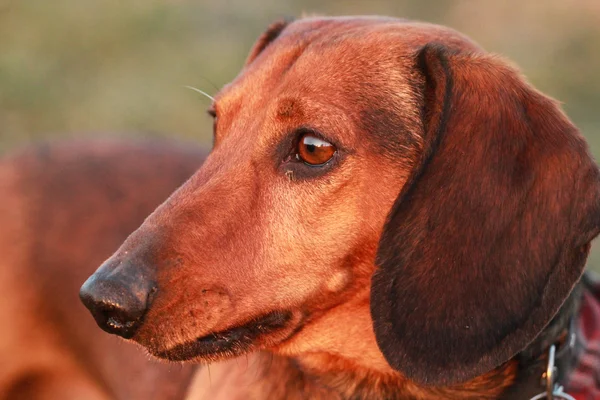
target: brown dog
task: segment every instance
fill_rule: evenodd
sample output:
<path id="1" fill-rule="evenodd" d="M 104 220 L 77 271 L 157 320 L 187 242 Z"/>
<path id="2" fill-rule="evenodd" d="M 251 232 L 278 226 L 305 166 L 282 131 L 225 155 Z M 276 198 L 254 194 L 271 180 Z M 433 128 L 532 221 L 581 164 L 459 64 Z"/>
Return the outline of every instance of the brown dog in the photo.
<path id="1" fill-rule="evenodd" d="M 263 349 L 248 362 L 228 361 L 212 367 L 211 383 L 202 372 L 197 381 L 198 399 L 336 399 L 527 398 L 541 388 L 538 363 L 522 361 L 545 356 L 548 344 L 558 343 L 567 319 L 576 311 L 579 291 L 572 292 L 581 275 L 591 241 L 600 230 L 600 190 L 598 170 L 582 137 L 553 101 L 536 91 L 502 60 L 489 55 L 464 36 L 444 27 L 383 18 L 319 18 L 276 24 L 258 40 L 241 74 L 217 95 L 212 111 L 215 117 L 215 147 L 200 170 L 148 218 L 82 287 L 81 297 L 102 328 L 139 343 L 157 358 L 178 361 L 224 361 Z"/>
<path id="2" fill-rule="evenodd" d="M 203 157 L 200 151 L 160 142 L 142 144 L 105 141 L 101 142 L 44 145 L 0 159 L 0 294 L 0 399 L 15 400 L 59 399 L 88 400 L 111 399 L 181 399 L 185 394 L 193 372 L 193 366 L 183 367 L 150 361 L 138 350 L 99 330 L 77 298 L 78 288 L 94 267 L 109 255 L 143 219 L 200 165 Z"/>

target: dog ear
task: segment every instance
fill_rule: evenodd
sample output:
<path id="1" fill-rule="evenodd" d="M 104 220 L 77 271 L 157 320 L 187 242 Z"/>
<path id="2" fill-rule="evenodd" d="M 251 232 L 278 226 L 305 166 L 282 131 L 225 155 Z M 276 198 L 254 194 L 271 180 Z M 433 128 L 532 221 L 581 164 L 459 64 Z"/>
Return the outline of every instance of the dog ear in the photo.
<path id="1" fill-rule="evenodd" d="M 251 63 L 257 58 L 260 53 L 262 53 L 267 46 L 272 43 L 293 20 L 291 19 L 283 19 L 273 22 L 267 29 L 257 40 L 253 46 L 246 60 L 245 65 L 249 65 Z"/>
<path id="2" fill-rule="evenodd" d="M 580 278 L 591 241 L 600 231 L 599 173 L 583 138 L 554 102 L 531 87 L 513 70 L 497 59 L 486 55 L 454 53 L 436 44 L 425 46 L 417 55 L 416 64 L 422 76 L 424 143 L 422 155 L 391 209 L 378 249 L 377 268 L 372 280 L 371 311 L 378 344 L 390 365 L 418 383 L 439 386 L 463 382 L 491 370 L 510 359 L 529 344 L 551 320 Z"/>

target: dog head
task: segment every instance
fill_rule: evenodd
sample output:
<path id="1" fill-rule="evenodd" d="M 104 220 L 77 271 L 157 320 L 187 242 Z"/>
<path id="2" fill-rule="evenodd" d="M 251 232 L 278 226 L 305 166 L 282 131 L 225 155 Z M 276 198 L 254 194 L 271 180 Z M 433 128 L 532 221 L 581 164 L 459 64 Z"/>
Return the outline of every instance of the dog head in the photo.
<path id="1" fill-rule="evenodd" d="M 334 349 L 336 337 L 352 348 L 358 332 L 371 334 L 385 365 L 422 384 L 445 385 L 468 380 L 507 361 L 534 339 L 555 314 L 580 277 L 592 238 L 599 232 L 599 173 L 580 134 L 552 101 L 530 87 L 516 71 L 452 30 L 437 26 L 383 18 L 315 18 L 273 25 L 257 42 L 239 76 L 214 98 L 214 148 L 201 169 L 146 220 L 84 285 L 80 294 L 102 328 L 136 341 L 157 357 L 173 360 L 213 360 L 262 349 L 293 353 Z"/>

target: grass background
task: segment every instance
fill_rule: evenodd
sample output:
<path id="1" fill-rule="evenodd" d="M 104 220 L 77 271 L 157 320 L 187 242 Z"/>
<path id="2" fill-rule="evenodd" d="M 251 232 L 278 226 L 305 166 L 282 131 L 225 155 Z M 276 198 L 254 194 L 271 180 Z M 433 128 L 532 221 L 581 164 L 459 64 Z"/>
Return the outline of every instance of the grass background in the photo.
<path id="1" fill-rule="evenodd" d="M 422 20 L 448 25 L 468 34 L 489 51 L 499 53 L 514 61 L 536 87 L 563 102 L 567 112 L 588 138 L 595 156 L 600 155 L 600 1 L 596 0 L 464 0 L 460 1 L 442 0 L 338 0 L 326 2 L 310 0 L 249 1 L 245 0 L 195 1 L 187 0 L 0 0 L 0 152 L 38 140 L 107 135 L 180 137 L 210 146 L 211 123 L 205 113 L 208 101 L 182 86 L 191 85 L 212 93 L 235 76 L 255 38 L 275 19 L 304 14 L 383 14 Z M 595 246 L 591 262 L 600 271 L 600 246 Z"/>

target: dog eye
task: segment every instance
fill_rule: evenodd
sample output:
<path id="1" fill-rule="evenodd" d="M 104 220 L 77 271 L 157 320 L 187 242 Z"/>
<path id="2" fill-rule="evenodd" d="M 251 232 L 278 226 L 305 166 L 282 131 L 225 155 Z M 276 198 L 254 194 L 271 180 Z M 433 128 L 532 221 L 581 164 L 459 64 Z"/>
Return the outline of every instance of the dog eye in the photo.
<path id="1" fill-rule="evenodd" d="M 208 115 L 213 119 L 213 137 L 216 133 L 216 129 L 218 118 L 218 116 L 214 106 L 210 106 L 212 107 L 207 110 Z"/>
<path id="2" fill-rule="evenodd" d="M 334 145 L 310 133 L 306 133 L 301 136 L 296 149 L 296 158 L 309 165 L 318 166 L 326 163 L 333 157 L 337 149 Z"/>

